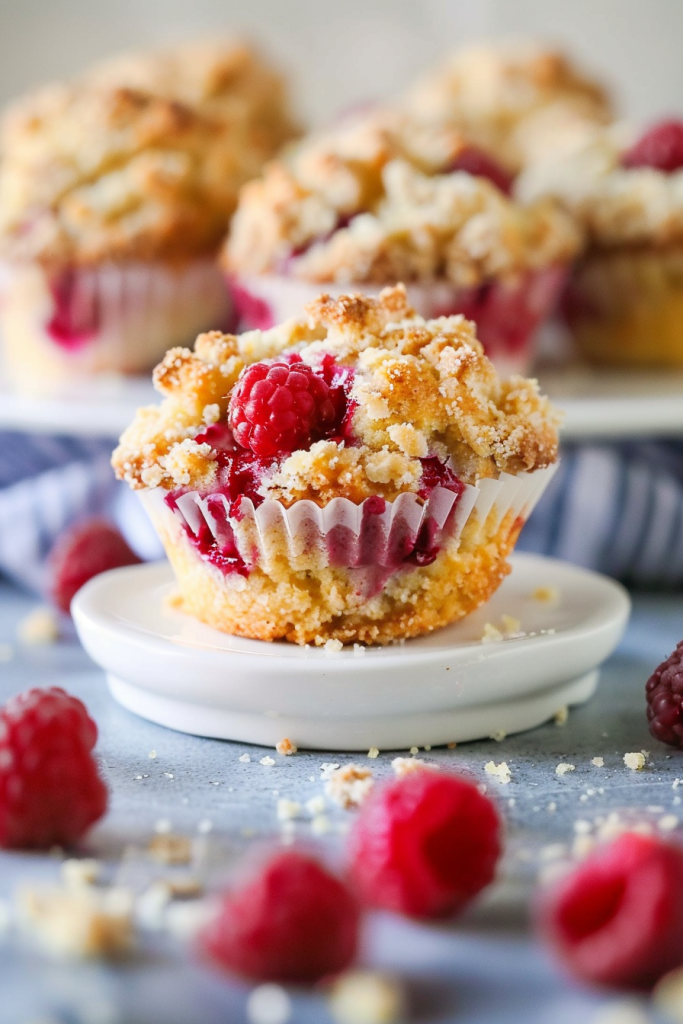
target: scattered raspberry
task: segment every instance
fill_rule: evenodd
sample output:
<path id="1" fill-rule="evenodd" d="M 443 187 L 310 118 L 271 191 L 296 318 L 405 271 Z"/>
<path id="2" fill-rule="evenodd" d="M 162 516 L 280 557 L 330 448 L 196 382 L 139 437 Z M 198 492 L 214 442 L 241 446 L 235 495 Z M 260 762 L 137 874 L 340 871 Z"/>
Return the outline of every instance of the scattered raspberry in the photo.
<path id="1" fill-rule="evenodd" d="M 457 913 L 492 881 L 500 851 L 500 823 L 494 804 L 478 790 L 475 784 L 461 777 L 425 769 L 412 772 L 377 789 L 364 804 L 350 838 L 351 873 L 362 897 L 369 904 L 416 917 L 440 917 Z"/>
<path id="2" fill-rule="evenodd" d="M 91 753 L 97 738 L 97 728 L 80 701 L 58 688 L 32 690 L 10 699 L 0 713 L 0 846 L 7 848 L 28 848 L 47 849 L 54 845 L 70 846 L 77 841 L 106 812 L 107 792 Z"/>
<path id="3" fill-rule="evenodd" d="M 312 857 L 292 850 L 274 855 L 243 883 L 223 897 L 218 915 L 203 931 L 200 942 L 212 958 L 228 970 L 251 980 L 287 983 L 312 983 L 346 969 L 355 956 L 358 940 L 359 910 L 354 898 L 342 882 L 330 874 Z"/>
<path id="4" fill-rule="evenodd" d="M 491 156 L 484 151 L 474 146 L 465 146 L 448 169 L 452 172 L 463 171 L 472 175 L 486 178 L 507 196 L 511 195 L 513 182 L 512 176 Z"/>
<path id="5" fill-rule="evenodd" d="M 626 168 L 637 168 L 648 167 L 668 173 L 683 169 L 683 122 L 676 119 L 661 121 L 650 129 L 622 156 L 622 166 Z"/>
<path id="6" fill-rule="evenodd" d="M 540 902 L 538 914 L 539 926 L 571 973 L 583 980 L 606 985 L 648 989 L 668 971 L 683 964 L 683 850 L 660 839 L 627 832 L 607 846 L 598 849 L 568 876 L 564 877 Z"/>
<path id="7" fill-rule="evenodd" d="M 647 714 L 651 734 L 657 739 L 672 746 L 683 749 L 683 641 L 681 641 L 671 655 L 655 671 L 646 684 Z"/>
<path id="8" fill-rule="evenodd" d="M 273 363 L 256 363 L 247 368 L 233 389 L 229 409 L 229 421 L 236 439 L 245 448 L 249 448 L 259 457 L 269 457 L 307 448 L 331 430 L 338 415 L 326 381 L 303 362 L 288 363 L 283 360 Z"/>
<path id="9" fill-rule="evenodd" d="M 48 561 L 50 580 L 49 588 L 51 598 L 62 612 L 68 613 L 72 599 L 79 589 L 93 577 L 107 570 L 140 562 L 139 557 L 133 552 L 120 532 L 111 524 L 100 518 L 92 518 L 67 529 L 59 536 L 50 553 Z"/>

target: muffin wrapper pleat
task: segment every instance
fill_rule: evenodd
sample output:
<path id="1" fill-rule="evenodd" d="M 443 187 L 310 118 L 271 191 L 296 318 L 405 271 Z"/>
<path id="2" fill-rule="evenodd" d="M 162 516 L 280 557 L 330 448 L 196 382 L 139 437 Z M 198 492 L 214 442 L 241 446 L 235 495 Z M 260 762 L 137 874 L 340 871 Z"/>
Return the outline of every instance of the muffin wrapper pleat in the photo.
<path id="1" fill-rule="evenodd" d="M 322 509 L 310 500 L 299 500 L 287 509 L 278 501 L 266 500 L 256 509 L 250 499 L 243 498 L 237 515 L 231 515 L 229 502 L 221 493 L 201 495 L 191 491 L 176 498 L 172 509 L 166 501 L 167 492 L 160 487 L 140 494 L 153 522 L 164 534 L 166 525 L 182 528 L 191 539 L 209 530 L 219 548 L 236 549 L 247 567 L 259 566 L 266 572 L 276 563 L 286 561 L 294 571 L 307 571 L 333 566 L 348 568 L 382 567 L 393 570 L 407 564 L 428 564 L 419 558 L 419 552 L 439 550 L 447 542 L 450 551 L 455 552 L 466 524 L 475 517 L 488 536 L 497 533 L 506 517 L 511 529 L 520 521 L 526 521 L 556 470 L 556 465 L 528 473 L 503 474 L 497 479 L 483 479 L 476 486 L 466 485 L 460 496 L 441 486 L 435 488 L 426 502 L 411 493 L 401 494 L 394 502 L 379 502 L 374 497 L 357 504 L 345 498 L 334 498 Z"/>

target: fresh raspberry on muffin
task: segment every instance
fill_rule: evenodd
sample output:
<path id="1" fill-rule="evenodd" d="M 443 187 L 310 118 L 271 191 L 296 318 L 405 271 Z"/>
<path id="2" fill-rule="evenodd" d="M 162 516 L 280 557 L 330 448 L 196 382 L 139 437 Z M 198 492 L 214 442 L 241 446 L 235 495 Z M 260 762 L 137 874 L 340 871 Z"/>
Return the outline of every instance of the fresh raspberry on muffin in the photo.
<path id="1" fill-rule="evenodd" d="M 179 578 L 185 611 L 222 630 L 269 640 L 284 637 L 299 643 L 323 644 L 329 640 L 381 642 L 420 634 L 461 617 L 486 600 L 508 572 L 507 557 L 531 508 L 551 475 L 557 452 L 556 416 L 532 380 L 500 380 L 476 338 L 473 325 L 457 315 L 428 321 L 414 313 L 400 285 L 374 299 L 357 294 L 334 299 L 323 294 L 300 316 L 271 329 L 234 336 L 216 332 L 198 337 L 194 350 L 172 349 L 155 372 L 155 385 L 165 398 L 160 406 L 141 409 L 112 458 L 117 474 L 141 492 Z"/>
<path id="2" fill-rule="evenodd" d="M 667 173 L 671 173 L 683 169 L 683 121 L 676 119 L 670 119 L 658 123 L 644 133 L 622 157 L 622 165 L 626 168 L 640 168 L 647 167 Z"/>

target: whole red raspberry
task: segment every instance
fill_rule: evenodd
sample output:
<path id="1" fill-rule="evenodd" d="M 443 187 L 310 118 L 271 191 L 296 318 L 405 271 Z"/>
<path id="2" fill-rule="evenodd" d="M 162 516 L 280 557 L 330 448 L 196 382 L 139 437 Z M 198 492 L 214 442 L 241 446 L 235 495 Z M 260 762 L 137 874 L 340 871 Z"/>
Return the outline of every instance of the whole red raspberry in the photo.
<path id="1" fill-rule="evenodd" d="M 622 166 L 626 168 L 638 168 L 647 167 L 670 173 L 683 168 L 683 122 L 676 119 L 670 119 L 658 123 L 646 132 L 622 157 Z"/>
<path id="2" fill-rule="evenodd" d="M 201 947 L 217 962 L 230 971 L 250 980 L 289 983 L 313 983 L 326 976 L 336 974 L 348 967 L 356 954 L 359 928 L 359 910 L 355 899 L 343 883 L 328 872 L 312 857 L 296 851 L 277 852 L 256 870 L 252 869 L 245 882 L 223 896 L 218 914 L 200 936 Z"/>
<path id="3" fill-rule="evenodd" d="M 256 363 L 246 369 L 233 389 L 229 407 L 229 422 L 238 443 L 261 457 L 270 457 L 310 447 L 311 443 L 322 438 L 333 427 L 337 413 L 327 382 L 303 362 L 278 361 L 274 363 Z"/>
<path id="4" fill-rule="evenodd" d="M 82 702 L 58 688 L 34 689 L 10 699 L 0 713 L 0 846 L 7 848 L 26 848 L 47 849 L 55 845 L 68 846 L 74 844 L 107 810 L 107 792 L 91 753 L 97 738 L 97 728 Z"/>
<path id="5" fill-rule="evenodd" d="M 441 917 L 456 914 L 492 881 L 500 851 L 500 821 L 493 803 L 481 793 L 473 782 L 458 776 L 425 769 L 416 771 L 376 789 L 362 807 L 349 841 L 351 875 L 364 901 L 369 904 L 415 917 Z"/>
<path id="6" fill-rule="evenodd" d="M 657 739 L 672 746 L 683 749 L 683 641 L 681 641 L 669 658 L 659 665 L 646 684 L 647 715 L 651 734 Z"/>
<path id="7" fill-rule="evenodd" d="M 68 614 L 72 599 L 79 589 L 93 577 L 107 570 L 138 563 L 140 559 L 132 550 L 118 529 L 101 518 L 92 518 L 68 528 L 57 539 L 48 557 L 49 590 L 51 598 L 59 609 Z"/>
<path id="8" fill-rule="evenodd" d="M 609 845 L 599 849 L 539 900 L 537 918 L 541 932 L 551 943 L 560 959 L 571 973 L 582 980 L 606 985 L 645 989 L 650 987 L 666 972 L 683 964 L 683 850 L 658 838 L 632 834 L 623 834 Z"/>
<path id="9" fill-rule="evenodd" d="M 490 155 L 477 147 L 469 145 L 464 147 L 449 167 L 449 172 L 463 171 L 472 175 L 486 178 L 507 196 L 511 195 L 513 182 L 512 176 Z"/>

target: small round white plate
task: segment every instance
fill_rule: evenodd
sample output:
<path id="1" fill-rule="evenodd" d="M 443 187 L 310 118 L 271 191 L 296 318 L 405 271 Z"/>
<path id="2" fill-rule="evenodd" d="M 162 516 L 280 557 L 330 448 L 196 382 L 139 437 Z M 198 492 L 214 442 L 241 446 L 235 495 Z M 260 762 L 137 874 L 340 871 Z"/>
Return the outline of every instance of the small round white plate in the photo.
<path id="1" fill-rule="evenodd" d="M 256 743 L 272 747 L 285 736 L 302 748 L 341 750 L 394 749 L 484 738 L 504 730 L 508 734 L 535 727 L 550 718 L 559 708 L 589 699 L 597 683 L 597 668 L 619 643 L 631 608 L 626 590 L 605 577 L 555 560 L 520 553 L 513 558 L 514 571 L 487 605 L 458 623 L 421 638 L 381 648 L 346 648 L 339 652 L 251 640 L 223 634 L 169 607 L 166 599 L 173 589 L 172 571 L 166 562 L 118 569 L 95 578 L 79 592 L 71 609 L 83 647 L 106 672 L 112 695 L 129 710 L 164 726 L 198 735 Z M 504 615 L 519 620 L 521 636 L 487 643 L 481 641 L 487 622 L 502 628 Z M 558 588 L 553 601 L 540 601 L 533 592 L 546 588 Z"/>
<path id="2" fill-rule="evenodd" d="M 130 377 L 115 374 L 98 376 L 86 381 L 77 381 L 67 384 L 57 393 L 46 397 L 16 394 L 7 380 L 6 374 L 0 365 L 0 429 L 19 430 L 32 433 L 43 433 L 96 438 L 116 439 L 130 423 L 139 407 L 160 400 L 151 384 L 151 375 Z"/>

